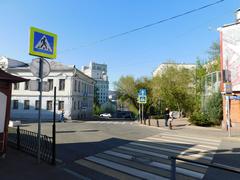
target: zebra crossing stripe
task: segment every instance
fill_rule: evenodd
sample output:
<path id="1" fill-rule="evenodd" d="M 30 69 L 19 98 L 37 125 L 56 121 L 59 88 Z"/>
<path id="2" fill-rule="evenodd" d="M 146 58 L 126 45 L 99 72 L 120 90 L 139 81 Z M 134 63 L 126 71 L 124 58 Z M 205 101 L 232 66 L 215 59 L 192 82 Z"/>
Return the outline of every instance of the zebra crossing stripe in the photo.
<path id="1" fill-rule="evenodd" d="M 184 149 L 192 150 L 196 151 L 200 151 L 201 153 L 216 154 L 214 152 L 210 152 L 207 150 L 202 149 L 198 148 L 194 147 L 196 146 L 192 147 L 183 145 L 179 145 L 167 143 L 162 142 L 164 143 L 161 143 L 161 145 L 163 145 L 177 148 Z M 152 141 L 141 139 L 143 140 L 138 140 L 141 142 L 146 142 L 147 143 L 152 142 Z"/>
<path id="2" fill-rule="evenodd" d="M 184 138 L 188 139 L 197 140 L 201 140 L 205 142 L 219 143 L 222 141 L 218 139 L 211 139 L 207 138 L 209 139 L 197 137 L 190 136 L 192 137 L 184 136 L 175 134 L 177 135 L 175 135 L 168 133 L 163 133 L 161 134 L 160 135 L 161 136 L 158 135 L 155 136 L 157 137 L 161 137 L 162 134 L 163 135 L 165 135 L 175 137 L 180 137 L 186 139 Z"/>
<path id="3" fill-rule="evenodd" d="M 189 139 L 185 139 L 180 137 L 175 137 L 167 136 L 163 135 L 163 136 L 157 138 L 164 138 L 178 140 L 186 142 L 194 142 L 195 143 L 200 141 L 198 140 L 191 139 L 193 140 Z M 218 143 L 214 143 L 210 142 L 212 143 L 203 141 L 202 142 L 201 144 L 213 146 L 217 146 L 220 144 Z"/>
<path id="4" fill-rule="evenodd" d="M 203 173 L 199 173 L 194 171 L 183 168 L 176 167 L 176 169 L 177 173 L 178 173 L 189 176 L 195 178 L 197 178 L 202 179 L 204 175 Z M 134 157 L 126 154 L 125 154 L 112 151 L 105 151 L 104 153 L 118 157 L 123 158 L 128 160 L 132 160 L 133 158 Z M 154 162 L 149 163 L 148 165 L 155 167 L 161 168 L 169 171 L 171 170 L 171 166 L 169 165 L 158 162 L 152 161 Z"/>
<path id="5" fill-rule="evenodd" d="M 137 149 L 123 146 L 119 146 L 118 148 L 130 151 L 137 152 L 153 156 L 159 157 L 164 159 L 168 159 L 168 156 L 166 155 L 161 154 L 148 151 Z"/>
<path id="6" fill-rule="evenodd" d="M 134 157 L 133 156 L 121 153 L 112 151 L 110 150 L 106 151 L 104 151 L 104 153 L 115 156 L 126 159 L 130 160 Z"/>
<path id="7" fill-rule="evenodd" d="M 188 142 L 181 140 L 183 141 L 169 139 L 164 138 L 166 139 L 162 139 L 149 137 L 145 139 L 142 140 L 149 140 L 151 142 L 163 142 L 161 141 L 170 142 L 182 144 L 186 144 L 193 145 L 200 147 L 208 148 L 210 150 L 215 150 L 218 148 L 215 146 L 211 146 L 199 144 L 197 144 L 194 142 L 190 143 L 192 142 Z"/>
<path id="8" fill-rule="evenodd" d="M 93 162 L 97 163 L 119 171 L 124 172 L 131 175 L 146 179 L 159 180 L 168 180 L 168 178 L 167 178 L 150 173 L 146 172 L 130 167 L 113 162 L 98 157 L 92 156 L 91 156 L 84 158 L 86 159 Z"/>
<path id="9" fill-rule="evenodd" d="M 147 148 L 155 149 L 163 151 L 170 152 L 186 156 L 186 155 L 188 156 L 192 156 L 201 158 L 209 160 L 211 160 L 214 158 L 212 157 L 201 154 L 196 154 L 184 151 L 175 150 L 167 148 L 163 148 L 149 145 L 142 144 L 134 142 L 130 142 L 132 143 L 128 143 L 136 146 L 146 147 Z"/>
<path id="10" fill-rule="evenodd" d="M 201 179 L 205 176 L 204 175 L 203 173 L 200 173 L 193 171 L 182 168 L 176 167 L 176 172 L 181 174 L 189 176 L 195 178 Z M 151 162 L 149 165 L 160 168 L 168 170 L 171 170 L 171 166 L 170 165 L 164 164 L 157 162 Z"/>

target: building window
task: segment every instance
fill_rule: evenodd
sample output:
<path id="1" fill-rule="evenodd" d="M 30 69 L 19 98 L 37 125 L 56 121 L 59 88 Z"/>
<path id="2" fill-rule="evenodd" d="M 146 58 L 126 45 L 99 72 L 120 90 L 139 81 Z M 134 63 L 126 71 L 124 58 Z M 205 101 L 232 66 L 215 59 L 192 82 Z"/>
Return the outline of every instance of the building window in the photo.
<path id="1" fill-rule="evenodd" d="M 74 90 L 76 93 L 77 89 L 77 80 L 75 80 L 74 85 Z"/>
<path id="2" fill-rule="evenodd" d="M 19 83 L 14 83 L 14 90 L 19 90 Z"/>
<path id="3" fill-rule="evenodd" d="M 79 80 L 78 85 L 78 92 L 80 92 L 81 84 Z"/>
<path id="4" fill-rule="evenodd" d="M 47 110 L 52 110 L 52 101 L 47 101 Z"/>
<path id="5" fill-rule="evenodd" d="M 29 109 L 29 100 L 24 100 L 24 109 L 27 110 Z"/>
<path id="6" fill-rule="evenodd" d="M 26 82 L 25 83 L 25 87 L 24 88 L 25 90 L 29 90 L 29 81 L 28 81 Z"/>
<path id="7" fill-rule="evenodd" d="M 80 108 L 80 101 L 78 101 L 78 111 Z"/>
<path id="8" fill-rule="evenodd" d="M 53 90 L 53 79 L 48 79 L 49 87 L 49 91 L 52 90 Z"/>
<path id="9" fill-rule="evenodd" d="M 74 110 L 76 110 L 76 101 L 74 101 Z"/>
<path id="10" fill-rule="evenodd" d="M 35 103 L 35 110 L 39 110 L 39 105 L 40 107 L 39 100 L 36 100 Z"/>
<path id="11" fill-rule="evenodd" d="M 18 100 L 13 100 L 13 109 L 18 109 Z"/>
<path id="12" fill-rule="evenodd" d="M 65 79 L 60 79 L 59 82 L 59 90 L 65 90 Z"/>
<path id="13" fill-rule="evenodd" d="M 64 101 L 59 101 L 58 110 L 64 110 Z"/>

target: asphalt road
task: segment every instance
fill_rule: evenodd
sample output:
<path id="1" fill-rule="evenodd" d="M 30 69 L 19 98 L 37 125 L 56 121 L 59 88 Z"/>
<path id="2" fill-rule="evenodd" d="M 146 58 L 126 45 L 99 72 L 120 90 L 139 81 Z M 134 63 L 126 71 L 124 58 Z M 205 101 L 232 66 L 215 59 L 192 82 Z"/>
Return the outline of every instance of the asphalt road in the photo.
<path id="1" fill-rule="evenodd" d="M 145 126 L 133 121 L 118 121 L 105 120 L 101 121 L 71 121 L 64 123 L 57 123 L 57 153 L 58 163 L 57 167 L 62 169 L 74 178 L 81 179 L 170 179 L 170 162 L 168 159 L 169 156 L 178 156 L 198 161 L 210 163 L 216 160 L 221 163 L 222 157 L 227 164 L 226 153 L 229 157 L 230 165 L 239 165 L 236 160 L 236 156 L 238 156 L 239 151 L 237 140 L 230 144 L 222 141 L 222 139 L 226 139 L 227 133 L 217 129 L 206 128 L 182 127 L 173 130 L 163 127 L 158 128 Z M 221 178 L 220 173 L 208 168 L 181 162 L 177 164 L 177 179 L 217 179 Z M 42 123 L 42 134 L 46 134 L 51 136 L 52 123 Z M 27 124 L 23 128 L 33 131 L 37 131 L 37 124 Z M 229 174 L 230 179 L 240 179 L 240 177 L 235 175 Z"/>

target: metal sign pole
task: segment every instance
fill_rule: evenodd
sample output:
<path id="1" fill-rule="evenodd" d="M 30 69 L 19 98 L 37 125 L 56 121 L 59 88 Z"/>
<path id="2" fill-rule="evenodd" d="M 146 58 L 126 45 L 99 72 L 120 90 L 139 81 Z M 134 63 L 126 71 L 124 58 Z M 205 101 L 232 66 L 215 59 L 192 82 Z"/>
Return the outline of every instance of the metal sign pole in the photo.
<path id="1" fill-rule="evenodd" d="M 52 156 L 52 164 L 55 165 L 56 163 L 56 85 L 54 88 L 54 103 L 53 116 L 53 120 L 52 133 L 53 141 Z"/>
<path id="2" fill-rule="evenodd" d="M 144 122 L 144 111 L 143 113 L 144 109 L 144 104 L 142 104 L 142 119 Z"/>
<path id="3" fill-rule="evenodd" d="M 227 114 L 226 112 L 227 118 L 227 122 L 228 132 L 229 138 L 231 135 L 231 130 L 230 115 L 230 97 L 228 96 L 226 96 L 226 99 L 227 103 L 226 101 L 227 105 Z"/>
<path id="4" fill-rule="evenodd" d="M 139 109 L 138 111 L 139 115 L 138 113 L 139 118 L 138 116 L 139 123 L 141 120 L 141 116 L 140 103 L 139 104 Z"/>
<path id="5" fill-rule="evenodd" d="M 40 78 L 39 87 L 39 93 L 40 91 L 39 100 L 39 104 L 38 119 L 38 136 L 37 134 L 38 142 L 37 158 L 38 163 L 40 163 L 41 153 L 40 147 L 41 147 L 40 137 L 41 133 L 41 117 L 42 101 L 42 86 L 43 76 L 42 78 L 43 71 L 43 67 L 42 58 L 40 58 L 39 63 L 39 80 Z"/>

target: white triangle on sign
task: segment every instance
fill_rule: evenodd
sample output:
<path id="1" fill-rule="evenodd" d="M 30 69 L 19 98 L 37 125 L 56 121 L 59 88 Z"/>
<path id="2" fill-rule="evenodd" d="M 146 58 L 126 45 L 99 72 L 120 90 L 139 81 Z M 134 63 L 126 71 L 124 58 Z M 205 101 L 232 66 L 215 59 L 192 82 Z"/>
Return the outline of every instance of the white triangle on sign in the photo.
<path id="1" fill-rule="evenodd" d="M 39 40 L 40 41 L 36 44 L 35 48 L 47 51 L 52 52 L 52 49 L 45 35 Z"/>

